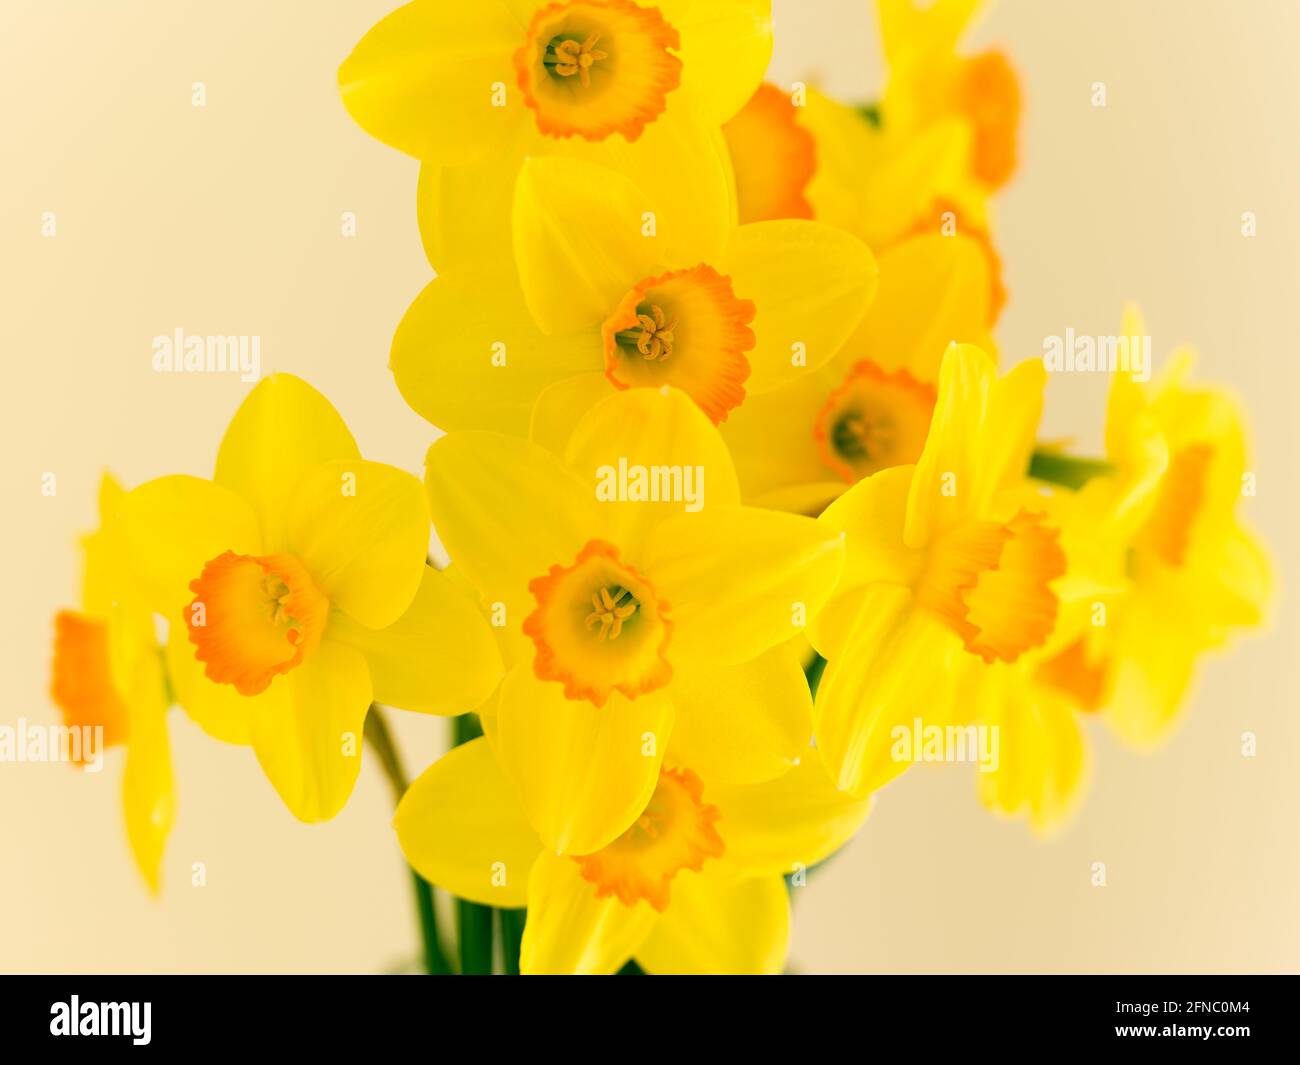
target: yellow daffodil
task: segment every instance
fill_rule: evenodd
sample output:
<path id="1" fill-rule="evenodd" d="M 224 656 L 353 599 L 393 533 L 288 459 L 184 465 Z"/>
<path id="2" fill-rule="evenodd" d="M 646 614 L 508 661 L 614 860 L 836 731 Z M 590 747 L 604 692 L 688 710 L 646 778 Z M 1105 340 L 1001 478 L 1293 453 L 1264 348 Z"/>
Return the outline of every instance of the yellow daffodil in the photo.
<path id="1" fill-rule="evenodd" d="M 985 0 L 937 0 L 925 7 L 914 0 L 879 0 L 881 35 L 890 75 L 881 107 L 883 124 L 898 136 L 912 138 L 948 125 L 965 131 L 967 143 L 965 170 L 972 185 L 987 194 L 1005 185 L 1016 167 L 1021 98 L 1018 77 L 1002 51 L 991 49 L 972 56 L 958 55 L 957 46 Z"/>
<path id="2" fill-rule="evenodd" d="M 1007 817 L 1025 816 L 1034 832 L 1044 837 L 1061 829 L 1080 805 L 1090 776 L 1091 757 L 1084 722 L 1102 709 L 1105 693 L 1103 671 L 1095 664 L 1096 604 L 1120 589 L 1091 567 L 1094 536 L 1099 532 L 1094 515 L 1079 507 L 1073 492 L 1044 490 L 1042 505 L 1049 520 L 1060 532 L 1059 542 L 1066 558 L 1066 574 L 1051 584 L 1058 601 L 1057 621 L 1046 641 L 1009 661 L 986 662 L 972 656 L 961 656 L 954 670 L 952 721 L 961 726 L 977 726 L 994 757 L 976 773 L 979 798 L 989 810 Z M 1151 463 L 1164 463 L 1158 449 L 1148 453 Z"/>
<path id="3" fill-rule="evenodd" d="M 742 507 L 734 470 L 721 437 L 690 398 L 676 389 L 645 389 L 613 393 L 580 419 L 562 459 L 525 439 L 482 432 L 454 433 L 434 443 L 427 457 L 426 481 L 436 528 L 457 570 L 472 583 L 507 641 L 507 674 L 485 727 L 521 796 L 530 821 L 548 849 L 561 853 L 590 853 L 620 836 L 643 810 L 654 789 L 665 754 L 676 756 L 718 785 L 775 777 L 801 755 L 812 726 L 807 686 L 789 642 L 831 593 L 842 562 L 841 534 L 804 517 Z"/>
<path id="4" fill-rule="evenodd" d="M 603 140 L 616 134 L 633 142 L 664 113 L 670 97 L 679 92 L 716 126 L 741 109 L 765 71 L 772 48 L 769 0 L 712 0 L 706 6 L 689 0 L 659 0 L 653 5 L 621 0 L 486 0 L 459 5 L 439 0 L 415 0 L 388 15 L 371 29 L 340 68 L 339 81 L 344 103 L 357 122 L 375 137 L 418 158 L 456 165 L 512 144 L 521 125 L 545 137 Z"/>
<path id="5" fill-rule="evenodd" d="M 362 459 L 349 430 L 326 399 L 297 377 L 278 375 L 262 380 L 242 404 L 222 440 L 213 481 L 176 475 L 148 482 L 126 494 L 120 506 L 123 541 L 153 609 L 169 623 L 168 659 L 179 703 L 207 731 L 220 739 L 252 745 L 262 767 L 289 809 L 306 822 L 330 818 L 346 803 L 358 773 L 363 722 L 372 700 L 420 711 L 455 714 L 471 710 L 485 699 L 500 678 L 499 658 L 489 629 L 471 602 L 426 563 L 430 529 L 419 480 L 396 468 Z"/>
<path id="6" fill-rule="evenodd" d="M 1075 491 L 1055 492 L 1046 506 L 1060 529 L 1070 575 L 1056 585 L 1062 611 L 1050 640 L 1012 664 L 998 663 L 970 675 L 956 699 L 979 724 L 1000 729 L 1001 766 L 978 777 L 981 799 L 999 814 L 1027 814 L 1032 828 L 1043 834 L 1059 828 L 1078 805 L 1086 782 L 1089 757 L 1083 722 L 1099 715 L 1126 741 L 1141 747 L 1159 742 L 1177 720 L 1200 655 L 1222 644 L 1234 629 L 1260 624 L 1271 592 L 1270 568 L 1263 548 L 1235 516 L 1237 501 L 1249 492 L 1244 426 L 1234 403 L 1223 391 L 1189 385 L 1192 355 L 1185 350 L 1148 386 L 1121 370 L 1112 383 L 1106 431 L 1107 471 Z M 1131 346 L 1146 342 L 1141 317 L 1130 307 L 1120 333 Z"/>
<path id="7" fill-rule="evenodd" d="M 829 661 L 818 690 L 815 714 L 818 749 L 839 786 L 861 794 L 893 778 L 908 765 L 893 756 L 892 729 L 919 716 L 941 725 L 951 711 L 954 677 L 964 662 L 1014 662 L 1025 652 L 1045 643 L 1057 622 L 1058 598 L 1053 583 L 1064 575 L 1066 560 L 1040 498 L 1028 488 L 1025 477 L 1041 410 L 1044 370 L 1040 360 L 1024 362 L 1000 379 L 991 358 L 972 346 L 954 345 L 943 357 L 931 430 L 917 465 L 887 468 L 860 481 L 825 510 L 819 521 L 846 534 L 846 569 L 834 596 L 809 631 L 814 646 Z"/>
<path id="8" fill-rule="evenodd" d="M 379 139 L 421 159 L 420 218 L 431 261 L 438 271 L 502 255 L 509 232 L 509 209 L 516 170 L 525 157 L 558 153 L 594 159 L 640 181 L 667 218 L 703 203 L 720 226 L 734 215 L 734 188 L 719 126 L 742 107 L 762 78 L 772 47 L 769 0 L 671 0 L 645 5 L 625 0 L 483 0 L 461 7 L 438 0 L 417 0 L 386 17 L 365 36 L 338 72 L 344 103 L 360 125 Z"/>
<path id="9" fill-rule="evenodd" d="M 99 491 L 100 529 L 83 539 L 84 563 L 81 609 L 61 612 L 56 616 L 51 695 L 69 728 L 102 729 L 102 747 L 125 745 L 127 752 L 123 783 L 123 801 L 128 838 L 137 866 L 153 892 L 159 892 L 161 857 L 174 820 L 175 792 L 166 720 L 169 702 L 166 674 L 151 615 L 126 566 L 117 514 L 124 491 L 113 477 L 105 473 Z M 80 752 L 84 764 L 88 753 L 83 742 Z"/>
<path id="10" fill-rule="evenodd" d="M 1191 382 L 1195 354 L 1182 348 L 1155 379 L 1144 385 L 1127 373 L 1115 374 L 1108 405 L 1105 449 L 1114 473 L 1090 481 L 1078 494 L 1079 528 L 1090 527 L 1095 565 L 1123 575 L 1123 590 L 1104 599 L 1105 623 L 1091 632 L 1086 663 L 1098 674 L 1106 720 L 1127 743 L 1146 747 L 1161 741 L 1176 721 L 1201 655 L 1224 645 L 1236 630 L 1262 625 L 1272 590 L 1271 566 L 1259 541 L 1237 515 L 1239 501 L 1254 493 L 1244 421 L 1234 397 L 1223 390 Z M 1145 334 L 1140 315 L 1130 309 L 1121 334 L 1141 340 Z M 1149 459 L 1153 435 L 1167 460 L 1157 466 Z"/>
<path id="11" fill-rule="evenodd" d="M 668 385 L 686 392 L 716 425 L 754 394 L 771 390 L 828 361 L 851 334 L 871 300 L 877 271 L 871 253 L 859 240 L 818 223 L 796 219 L 737 226 L 722 241 L 709 221 L 666 233 L 651 201 L 635 183 L 615 172 L 577 159 L 543 158 L 526 162 L 517 183 L 513 222 L 517 280 L 507 267 L 492 277 L 478 271 L 439 277 L 418 297 L 397 331 L 391 362 L 400 390 L 412 407 L 442 429 L 490 428 L 523 434 L 531 426 L 536 439 L 561 445 L 581 414 L 612 391 Z"/>
<path id="12" fill-rule="evenodd" d="M 877 296 L 851 338 L 828 362 L 778 389 L 750 397 L 721 427 L 737 466 L 746 501 L 814 515 L 853 483 L 882 469 L 918 461 L 930 426 L 941 355 L 952 341 L 975 343 L 989 350 L 990 307 L 988 258 L 977 241 L 964 235 L 943 236 L 936 233 L 909 237 L 879 255 L 880 285 Z"/>
<path id="13" fill-rule="evenodd" d="M 783 969 L 789 935 L 789 894 L 782 876 L 802 873 L 848 841 L 868 814 L 870 799 L 854 799 L 835 789 L 814 756 L 773 780 L 746 786 L 720 787 L 685 763 L 662 767 L 630 827 L 603 847 L 577 856 L 555 855 L 532 830 L 518 791 L 499 765 L 484 738 L 453 749 L 418 778 L 400 803 L 394 822 L 406 858 L 426 879 L 458 896 L 489 905 L 528 908 L 521 958 L 522 973 L 605 974 L 615 972 L 632 957 L 651 974 L 775 974 Z"/>

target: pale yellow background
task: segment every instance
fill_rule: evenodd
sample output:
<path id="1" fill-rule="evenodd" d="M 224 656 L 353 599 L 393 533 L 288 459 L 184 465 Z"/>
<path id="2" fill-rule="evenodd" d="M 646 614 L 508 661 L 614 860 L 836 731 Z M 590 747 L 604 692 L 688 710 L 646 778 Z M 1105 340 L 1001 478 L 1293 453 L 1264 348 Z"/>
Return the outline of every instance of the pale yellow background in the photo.
<path id="1" fill-rule="evenodd" d="M 45 690 L 51 615 L 75 597 L 74 533 L 92 524 L 95 481 L 106 464 L 131 483 L 165 472 L 208 473 L 222 427 L 248 387 L 235 380 L 151 372 L 150 338 L 171 331 L 261 335 L 265 368 L 302 373 L 334 400 L 370 456 L 418 471 L 432 430 L 403 405 L 385 368 L 389 339 L 403 309 L 428 278 L 413 219 L 416 164 L 370 140 L 348 121 L 333 88 L 336 64 L 391 0 L 1 0 L 0 10 L 0 316 L 3 500 L 0 722 L 53 720 Z M 1297 586 L 1296 431 L 1300 112 L 1295 70 L 1300 8 L 1293 0 L 1008 0 L 983 24 L 976 40 L 1005 43 L 1023 75 L 1028 100 L 1024 164 L 998 218 L 1012 300 L 999 334 L 1008 360 L 1039 352 L 1045 334 L 1113 332 L 1124 298 L 1140 298 L 1159 353 L 1186 339 L 1202 347 L 1204 374 L 1233 383 L 1252 411 L 1260 492 L 1248 512 L 1270 540 L 1287 584 Z M 1047 845 L 978 808 L 970 772 L 958 766 L 914 771 L 885 792 L 861 837 L 796 897 L 794 965 L 805 971 L 1295 970 L 1300 967 L 1297 616 L 1285 602 L 1272 632 L 1209 664 L 1183 729 L 1154 757 L 1126 753 L 1097 727 L 1094 793 L 1074 827 Z M 246 750 L 216 745 L 178 714 L 171 718 L 181 801 L 160 903 L 148 899 L 129 861 L 120 820 L 118 756 L 96 777 L 49 765 L 0 765 L 0 970 L 384 970 L 412 954 L 414 926 L 384 782 L 368 760 L 352 803 L 333 824 L 307 829 L 289 817 Z M 778 0 L 777 79 L 810 79 L 863 99 L 878 90 L 880 65 L 868 0 Z M 1096 445 L 1104 381 L 1054 379 L 1046 431 Z M 403 717 L 399 733 L 413 770 L 432 760 L 444 736 L 441 720 Z M 1257 213 L 1259 236 L 1240 236 L 1241 212 Z M 1258 757 L 1240 756 L 1242 731 L 1258 734 Z M 1109 886 L 1089 886 L 1093 861 L 1107 863 Z M 340 237 L 342 212 L 356 212 L 358 237 Z M 206 83 L 208 107 L 191 107 L 191 83 Z M 208 887 L 190 887 L 190 866 L 206 863 Z M 1107 83 L 1108 107 L 1089 106 L 1095 81 Z M 40 236 L 44 211 L 57 213 L 58 237 Z M 58 496 L 39 494 L 44 472 L 57 474 Z"/>

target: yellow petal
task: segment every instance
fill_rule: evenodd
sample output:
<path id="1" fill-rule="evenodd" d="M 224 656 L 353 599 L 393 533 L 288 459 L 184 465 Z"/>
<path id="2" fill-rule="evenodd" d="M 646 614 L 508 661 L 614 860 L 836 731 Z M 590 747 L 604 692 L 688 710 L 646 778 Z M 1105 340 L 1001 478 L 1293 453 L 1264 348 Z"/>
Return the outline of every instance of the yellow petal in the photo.
<path id="1" fill-rule="evenodd" d="M 167 704 L 158 661 L 154 659 L 138 661 L 135 681 L 128 691 L 128 747 L 123 782 L 123 803 L 129 842 L 138 867 L 155 895 L 160 891 L 160 866 L 164 848 L 174 822 L 176 798 L 166 720 Z"/>
<path id="2" fill-rule="evenodd" d="M 504 275 L 513 274 L 513 263 L 501 261 L 501 249 L 509 247 L 511 236 L 511 207 L 518 161 L 525 154 L 522 147 L 526 123 L 519 123 L 512 145 L 473 162 L 454 162 L 447 165 L 425 162 L 420 167 L 417 189 L 417 221 L 426 257 L 438 276 L 464 276 L 478 269 Z"/>
<path id="3" fill-rule="evenodd" d="M 912 237 L 883 251 L 879 256 L 880 286 L 875 299 L 847 347 L 859 357 L 869 358 L 887 371 L 906 369 L 922 380 L 935 382 L 943 354 L 950 343 L 978 343 L 985 334 L 989 318 L 989 262 L 977 241 L 964 235 L 926 234 Z"/>
<path id="4" fill-rule="evenodd" d="M 869 584 L 878 583 L 910 584 L 919 573 L 924 561 L 923 554 L 908 547 L 903 540 L 903 528 L 914 470 L 910 465 L 884 469 L 857 483 L 828 507 L 819 518 L 820 523 L 845 535 L 845 566 L 835 592 L 836 600 L 844 599 Z M 837 608 L 834 600 L 817 618 L 813 628 L 819 632 L 833 628 L 838 623 L 827 615 Z M 834 634 L 813 640 L 820 645 L 834 645 Z M 839 614 L 838 621 L 851 621 L 852 617 Z"/>
<path id="5" fill-rule="evenodd" d="M 1041 359 L 1026 360 L 998 380 L 992 359 L 978 348 L 958 343 L 945 352 L 940 374 L 937 399 L 929 436 L 913 477 L 904 538 L 910 547 L 920 547 L 964 517 L 985 515 L 994 498 L 1025 479 L 1041 414 L 1046 374 Z"/>
<path id="6" fill-rule="evenodd" d="M 124 547 L 151 608 L 178 625 L 181 611 L 193 597 L 188 583 L 199 576 L 205 563 L 228 550 L 241 554 L 259 554 L 263 543 L 255 513 L 243 499 L 227 488 L 199 478 L 178 475 L 160 478 L 141 485 L 124 495 L 120 507 L 120 530 Z"/>
<path id="7" fill-rule="evenodd" d="M 597 528 L 598 514 L 593 483 L 584 483 L 551 453 L 520 439 L 493 434 L 468 432 L 451 434 L 432 445 L 426 459 L 426 487 L 436 532 L 458 570 L 476 587 L 484 604 L 504 604 L 506 629 L 513 643 L 522 640 L 521 625 L 537 604 L 527 586 L 532 579 L 544 576 L 553 565 L 570 565 Z"/>
<path id="8" fill-rule="evenodd" d="M 904 536 L 907 546 L 919 549 L 929 543 L 933 537 L 973 511 L 974 491 L 981 475 L 977 460 L 996 370 L 992 360 L 977 348 L 957 344 L 946 350 L 940 370 L 937 399 L 927 440 L 912 480 Z"/>
<path id="9" fill-rule="evenodd" d="M 658 527 L 644 554 L 644 570 L 661 597 L 669 602 L 674 627 L 670 655 L 675 661 L 718 665 L 747 661 L 798 634 L 830 596 L 843 564 L 843 536 L 807 517 L 751 508 L 727 508 L 677 516 Z"/>
<path id="10" fill-rule="evenodd" d="M 429 541 L 429 519 L 419 479 L 395 467 L 359 459 L 325 462 L 303 473 L 286 509 L 286 537 L 289 550 L 303 562 L 317 587 L 329 598 L 331 605 L 371 628 L 383 628 L 395 622 L 409 606 L 418 588 L 425 568 Z"/>
<path id="11" fill-rule="evenodd" d="M 635 560 L 652 531 L 665 520 L 684 513 L 738 505 L 740 496 L 734 468 L 722 436 L 690 397 L 679 389 L 637 388 L 610 394 L 589 411 L 575 427 L 566 448 L 565 463 L 580 476 L 591 476 L 605 536 Z M 677 498 L 640 500 L 635 497 L 629 477 L 638 468 L 650 476 L 657 469 L 668 469 L 664 490 L 657 494 Z"/>
<path id="12" fill-rule="evenodd" d="M 657 273 L 663 257 L 659 227 L 649 227 L 644 215 L 657 209 L 644 192 L 626 176 L 607 167 L 572 158 L 542 157 L 526 160 L 518 175 L 513 208 L 514 252 L 525 301 L 540 329 L 548 335 L 583 332 L 598 326 L 615 311 L 624 295 L 639 281 Z"/>
<path id="13" fill-rule="evenodd" d="M 1276 590 L 1272 564 L 1267 549 L 1250 530 L 1234 522 L 1214 542 L 1201 548 L 1196 559 L 1196 583 L 1206 596 L 1212 628 L 1219 628 L 1259 626 L 1265 623 Z"/>
<path id="14" fill-rule="evenodd" d="M 326 637 L 304 663 L 274 680 L 263 694 L 251 698 L 251 739 L 261 767 L 291 812 L 303 822 L 328 820 L 340 811 L 350 795 L 360 768 L 364 719 L 373 697 L 365 658 L 359 651 Z"/>
<path id="15" fill-rule="evenodd" d="M 962 649 L 960 639 L 917 605 L 911 591 L 904 587 L 880 584 L 869 586 L 863 594 L 858 617 L 844 641 L 842 653 L 829 661 L 819 685 L 814 713 L 817 748 L 837 787 L 863 796 L 902 773 L 910 763 L 894 758 L 894 729 L 922 716 L 926 724 L 944 724 L 952 697 L 947 677 L 955 657 Z"/>
<path id="16" fill-rule="evenodd" d="M 526 109 L 514 88 L 513 52 L 522 42 L 524 29 L 499 0 L 482 0 L 466 7 L 434 0 L 417 0 L 389 14 L 367 32 L 338 70 L 338 79 L 344 105 L 357 123 L 374 137 L 417 158 L 456 162 L 484 153 L 505 139 Z M 495 85 L 502 86 L 497 99 L 504 98 L 505 106 L 493 106 Z"/>
<path id="17" fill-rule="evenodd" d="M 260 518 L 264 548 L 270 553 L 283 550 L 284 505 L 303 473 L 313 465 L 335 459 L 352 459 L 359 455 L 354 439 L 336 410 L 322 394 L 300 379 L 290 374 L 277 374 L 263 379 L 241 404 L 226 431 L 218 453 L 214 480 L 248 500 Z"/>
<path id="18" fill-rule="evenodd" d="M 1107 723 L 1126 744 L 1139 749 L 1152 749 L 1162 744 L 1180 722 L 1194 678 L 1197 661 L 1212 643 L 1205 625 L 1206 608 L 1200 587 L 1186 587 L 1176 574 L 1146 581 L 1112 611 L 1110 645 L 1115 655 L 1111 695 L 1103 714 Z"/>
<path id="19" fill-rule="evenodd" d="M 758 785 L 728 790 L 716 797 L 721 814 L 718 825 L 728 848 L 724 859 L 730 868 L 751 874 L 786 875 L 800 872 L 824 860 L 850 840 L 870 814 L 871 797 L 856 797 L 837 789 L 814 751 L 806 750 L 807 757 L 787 773 Z"/>
<path id="20" fill-rule="evenodd" d="M 527 308 L 515 276 L 498 271 L 488 274 L 477 272 L 443 275 L 428 285 L 407 310 L 394 337 L 389 364 L 404 399 L 418 413 L 442 430 L 486 429 L 522 435 L 527 432 L 534 401 L 547 387 L 587 371 L 598 372 L 604 364 L 603 342 L 597 330 L 548 338 L 539 330 Z"/>
<path id="21" fill-rule="evenodd" d="M 887 60 L 893 65 L 919 53 L 952 51 L 985 0 L 939 0 L 929 5 L 918 5 L 912 0 L 877 0 L 882 42 Z"/>
<path id="22" fill-rule="evenodd" d="M 749 354 L 752 373 L 746 385 L 751 392 L 763 392 L 796 379 L 828 362 L 851 336 L 871 302 L 877 286 L 877 266 L 869 248 L 853 236 L 818 222 L 793 219 L 753 223 L 737 228 L 720 269 L 731 278 L 736 296 L 754 302 L 757 312 L 752 326 L 757 344 Z"/>
<path id="23" fill-rule="evenodd" d="M 824 464 L 814 433 L 821 412 L 833 388 L 840 382 L 834 371 L 838 359 L 818 370 L 807 372 L 784 387 L 759 394 L 749 394 L 719 427 L 734 459 L 745 502 L 812 514 L 821 510 L 815 505 L 832 499 L 846 487 L 843 481 Z M 816 484 L 808 509 L 772 502 L 780 496 Z"/>
<path id="24" fill-rule="evenodd" d="M 578 864 L 570 858 L 542 852 L 533 865 L 528 889 L 528 915 L 521 946 L 521 972 L 526 975 L 554 974 L 601 975 L 614 973 L 639 949 L 660 915 L 643 900 L 630 908 L 613 896 L 597 899 L 595 887 L 581 878 Z"/>
<path id="25" fill-rule="evenodd" d="M 517 793 L 500 768 L 486 739 L 480 738 L 450 750 L 412 782 L 398 807 L 393 821 L 404 856 L 423 878 L 456 896 L 490 906 L 513 908 L 527 905 L 528 872 L 542 847 L 526 820 Z"/>
<path id="26" fill-rule="evenodd" d="M 708 124 L 686 103 L 675 103 L 670 96 L 668 112 L 631 142 L 619 135 L 592 142 L 580 137 L 558 139 L 541 136 L 530 121 L 522 124 L 508 151 L 517 160 L 529 156 L 562 156 L 613 169 L 628 177 L 642 190 L 654 213 L 653 227 L 663 236 L 662 253 L 668 263 L 715 262 L 737 220 L 734 178 L 726 143 L 717 124 Z M 462 165 L 422 167 L 417 198 L 418 220 L 427 258 L 441 275 L 472 268 L 500 271 L 500 249 L 510 243 L 517 166 L 503 163 L 499 155 Z M 681 181 L 681 174 L 691 174 L 691 181 Z"/>
<path id="27" fill-rule="evenodd" d="M 702 873 L 684 872 L 674 879 L 670 905 L 636 953 L 636 961 L 652 975 L 779 975 L 784 967 L 790 937 L 790 903 L 787 888 L 779 876 L 733 879 L 721 870 L 711 870 L 707 865 Z"/>
<path id="28" fill-rule="evenodd" d="M 528 435 L 531 441 L 562 457 L 575 427 L 589 411 L 613 392 L 613 385 L 603 372 L 589 372 L 574 375 L 549 386 L 540 393 L 533 408 Z"/>
<path id="29" fill-rule="evenodd" d="M 375 701 L 402 709 L 454 716 L 476 710 L 494 691 L 502 675 L 501 659 L 492 630 L 474 602 L 444 574 L 425 565 L 418 591 L 408 610 L 392 625 L 375 631 L 342 614 L 331 619 L 330 636 L 363 652 L 369 665 Z"/>
<path id="30" fill-rule="evenodd" d="M 654 215 L 654 227 L 661 240 L 661 258 L 667 264 L 693 265 L 702 262 L 717 262 L 738 219 L 734 179 L 729 152 L 718 121 L 711 121 L 687 100 L 670 97 L 668 110 L 662 118 L 647 126 L 642 136 L 632 143 L 617 135 L 595 143 L 574 137 L 560 146 L 560 152 L 607 166 L 629 176 L 643 193 Z"/>
<path id="31" fill-rule="evenodd" d="M 176 702 L 209 736 L 227 743 L 245 745 L 250 742 L 250 726 L 251 704 L 249 699 L 241 695 L 232 684 L 213 682 L 206 677 L 204 664 L 195 657 L 195 645 L 189 640 L 186 626 L 179 621 L 171 626 L 165 652 L 168 675 Z"/>
<path id="32" fill-rule="evenodd" d="M 745 664 L 728 666 L 701 664 L 677 670 L 672 688 L 675 718 L 668 758 L 672 764 L 688 767 L 713 789 L 752 784 L 780 776 L 808 752 L 812 731 L 812 700 L 799 657 L 792 646 L 786 643 Z"/>
<path id="33" fill-rule="evenodd" d="M 658 0 L 657 5 L 665 18 L 681 35 L 682 93 L 691 97 L 692 106 L 713 125 L 722 125 L 741 109 L 757 89 L 768 66 L 772 51 L 771 0 L 718 0 L 705 4 L 692 0 Z"/>
<path id="34" fill-rule="evenodd" d="M 126 492 L 118 480 L 106 471 L 101 477 L 98 495 L 99 529 L 81 539 L 83 558 L 81 589 L 82 612 L 96 618 L 107 618 L 113 609 L 113 604 L 119 597 L 124 562 L 121 538 L 116 528 L 117 516 Z"/>
<path id="35" fill-rule="evenodd" d="M 1087 780 L 1088 750 L 1078 717 L 1068 702 L 1038 685 L 1031 684 L 1026 669 L 1009 666 L 997 666 L 990 670 L 981 670 L 982 683 L 978 685 L 976 719 L 981 727 L 997 730 L 997 758 L 988 771 L 981 765 L 976 772 L 978 795 L 987 808 L 1005 815 L 1027 814 L 1034 831 L 1045 836 L 1061 828 L 1082 799 Z"/>
<path id="36" fill-rule="evenodd" d="M 1033 358 L 1019 363 L 994 383 L 991 394 L 986 426 L 981 442 L 978 459 L 978 480 L 975 492 L 975 509 L 985 514 L 999 496 L 1023 483 L 1035 445 L 1043 406 L 1046 372 L 1041 359 Z"/>
<path id="37" fill-rule="evenodd" d="M 504 768 L 519 789 L 530 822 L 548 849 L 558 853 L 585 854 L 597 850 L 620 835 L 644 809 L 657 783 L 659 770 L 672 727 L 673 707 L 661 691 L 629 699 L 615 691 L 601 708 L 588 701 L 567 699 L 560 684 L 539 682 L 527 665 L 515 668 L 504 680 L 499 705 L 497 748 Z"/>

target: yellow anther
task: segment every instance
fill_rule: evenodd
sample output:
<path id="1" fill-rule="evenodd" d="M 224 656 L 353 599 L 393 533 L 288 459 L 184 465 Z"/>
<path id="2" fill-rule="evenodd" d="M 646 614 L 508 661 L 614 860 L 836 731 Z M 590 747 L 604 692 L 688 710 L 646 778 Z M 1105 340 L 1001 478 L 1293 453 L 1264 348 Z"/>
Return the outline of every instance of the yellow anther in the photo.
<path id="1" fill-rule="evenodd" d="M 597 32 L 592 34 L 584 42 L 568 39 L 551 45 L 547 59 L 547 64 L 555 74 L 565 77 L 578 75 L 583 88 L 590 86 L 590 70 L 595 62 L 608 58 L 608 53 L 600 50 L 595 47 L 601 35 Z"/>
<path id="2" fill-rule="evenodd" d="M 669 320 L 662 309 L 657 305 L 651 305 L 648 313 L 637 313 L 638 328 L 629 331 L 630 337 L 635 339 L 637 349 L 647 361 L 662 361 L 672 354 L 674 338 L 675 319 Z"/>
<path id="3" fill-rule="evenodd" d="M 617 639 L 621 632 L 624 621 L 632 616 L 638 608 L 638 604 L 629 591 L 622 589 L 616 589 L 616 594 L 611 594 L 608 588 L 601 587 L 600 591 L 592 594 L 593 611 L 586 618 L 587 629 L 599 621 L 601 627 L 598 639 Z"/>

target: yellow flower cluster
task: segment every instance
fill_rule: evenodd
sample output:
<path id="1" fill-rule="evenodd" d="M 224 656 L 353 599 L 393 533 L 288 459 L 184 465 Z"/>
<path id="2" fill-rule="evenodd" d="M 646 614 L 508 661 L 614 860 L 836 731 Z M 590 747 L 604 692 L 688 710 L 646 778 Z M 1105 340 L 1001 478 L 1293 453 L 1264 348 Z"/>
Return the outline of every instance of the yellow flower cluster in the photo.
<path id="1" fill-rule="evenodd" d="M 1070 813 L 1086 783 L 1085 717 L 1098 714 L 1133 745 L 1157 742 L 1177 719 L 1198 657 L 1262 618 L 1271 585 L 1266 557 L 1236 515 L 1249 476 L 1242 420 L 1226 394 L 1191 383 L 1184 353 L 1151 383 L 1114 374 L 1103 460 L 1084 463 L 1036 446 L 1047 370 L 1031 359 L 999 375 L 991 336 L 1005 299 L 988 204 L 1016 167 L 1021 90 L 1004 55 L 961 48 L 977 0 L 879 0 L 889 79 L 876 106 L 850 107 L 809 88 L 764 82 L 773 42 L 769 0 L 414 0 L 373 26 L 338 71 L 343 102 L 360 127 L 421 161 L 417 220 L 435 276 L 397 326 L 389 364 L 404 399 L 445 434 L 427 452 L 424 479 L 362 458 L 348 429 L 322 395 L 287 374 L 262 380 L 236 412 L 209 479 L 167 475 L 127 491 L 106 479 L 81 609 L 58 618 L 53 693 L 70 721 L 99 723 L 128 750 L 124 794 L 133 852 L 154 888 L 174 803 L 164 712 L 174 702 L 216 739 L 250 746 L 287 807 L 305 822 L 333 817 L 350 797 L 371 704 L 444 715 L 478 714 L 484 735 L 452 749 L 405 790 L 394 823 L 404 855 L 425 880 L 469 903 L 527 910 L 519 967 L 525 972 L 607 973 L 633 959 L 648 973 L 780 972 L 790 936 L 788 886 L 854 836 L 878 787 L 956 740 L 982 753 L 978 796 L 991 809 L 1050 831 Z M 453 563 L 441 572 L 427 562 L 432 529 Z M 1131 311 L 1122 336 L 1143 333 Z"/>

